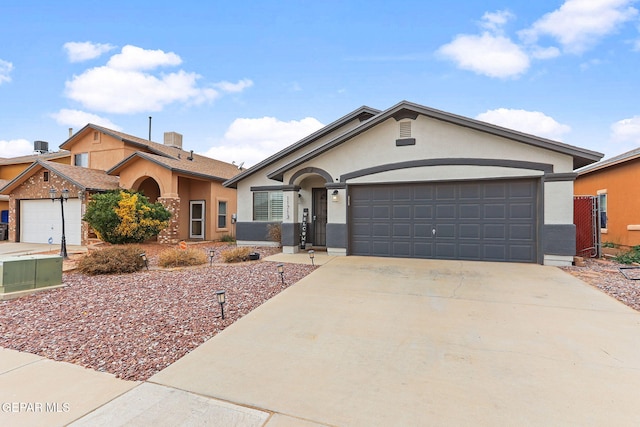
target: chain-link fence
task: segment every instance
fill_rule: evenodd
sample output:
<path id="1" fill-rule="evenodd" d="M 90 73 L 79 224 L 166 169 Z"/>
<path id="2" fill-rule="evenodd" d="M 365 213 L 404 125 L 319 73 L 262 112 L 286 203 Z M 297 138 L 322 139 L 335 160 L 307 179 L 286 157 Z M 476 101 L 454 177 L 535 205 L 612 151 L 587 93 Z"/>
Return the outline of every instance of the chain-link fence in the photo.
<path id="1" fill-rule="evenodd" d="M 593 196 L 574 196 L 574 223 L 576 226 L 576 255 L 583 257 L 600 257 L 600 236 L 598 218 L 598 214 L 597 197 Z"/>

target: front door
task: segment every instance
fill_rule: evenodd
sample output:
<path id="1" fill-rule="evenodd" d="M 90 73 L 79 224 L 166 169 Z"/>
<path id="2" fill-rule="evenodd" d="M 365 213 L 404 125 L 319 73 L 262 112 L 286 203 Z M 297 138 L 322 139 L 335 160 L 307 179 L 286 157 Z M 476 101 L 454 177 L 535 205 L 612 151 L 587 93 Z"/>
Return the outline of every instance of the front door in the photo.
<path id="1" fill-rule="evenodd" d="M 190 201 L 190 227 L 189 238 L 194 239 L 204 239 L 205 235 L 204 236 L 205 223 L 204 225 L 205 213 L 205 201 Z"/>
<path id="2" fill-rule="evenodd" d="M 326 235 L 327 213 L 327 190 L 324 188 L 313 188 L 313 195 L 312 217 L 313 227 L 313 246 L 326 246 Z"/>

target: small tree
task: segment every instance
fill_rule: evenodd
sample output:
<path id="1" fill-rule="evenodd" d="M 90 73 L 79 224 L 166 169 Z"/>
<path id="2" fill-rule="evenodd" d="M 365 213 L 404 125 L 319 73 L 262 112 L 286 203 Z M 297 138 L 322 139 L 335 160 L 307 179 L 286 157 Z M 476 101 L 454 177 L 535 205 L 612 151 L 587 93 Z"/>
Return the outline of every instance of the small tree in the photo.
<path id="1" fill-rule="evenodd" d="M 171 214 L 161 203 L 152 203 L 142 194 L 126 190 L 115 190 L 94 195 L 88 204 L 86 213 L 83 218 L 93 228 L 100 239 L 106 242 L 114 244 L 129 243 L 140 243 L 155 236 L 167 226 Z"/>

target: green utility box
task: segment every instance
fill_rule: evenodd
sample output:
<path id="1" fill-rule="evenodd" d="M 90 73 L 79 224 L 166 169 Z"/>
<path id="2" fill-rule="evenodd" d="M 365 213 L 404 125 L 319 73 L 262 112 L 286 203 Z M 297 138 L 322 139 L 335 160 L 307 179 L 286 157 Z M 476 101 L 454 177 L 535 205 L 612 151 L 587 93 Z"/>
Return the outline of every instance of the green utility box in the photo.
<path id="1" fill-rule="evenodd" d="M 35 287 L 38 288 L 50 286 L 60 285 L 62 281 L 63 261 L 61 256 L 55 255 L 39 255 L 35 257 L 36 262 L 35 277 Z"/>
<path id="2" fill-rule="evenodd" d="M 60 285 L 62 282 L 62 257 L 58 256 L 44 255 L 30 255 L 32 256 L 14 257 L 6 257 L 0 258 L 0 294 L 24 291 L 50 286 Z"/>

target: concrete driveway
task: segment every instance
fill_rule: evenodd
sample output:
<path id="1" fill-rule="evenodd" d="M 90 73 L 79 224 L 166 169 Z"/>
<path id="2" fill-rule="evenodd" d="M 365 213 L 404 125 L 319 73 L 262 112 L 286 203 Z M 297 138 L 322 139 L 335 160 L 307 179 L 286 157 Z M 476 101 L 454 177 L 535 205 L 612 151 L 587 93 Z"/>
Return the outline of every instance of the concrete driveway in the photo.
<path id="1" fill-rule="evenodd" d="M 637 425 L 640 417 L 640 314 L 557 268 L 523 264 L 417 260 L 339 256 L 149 380 L 150 385 L 182 390 L 265 413 L 267 427 L 328 425 L 335 426 L 502 425 Z M 162 424 L 163 415 L 160 409 L 156 419 Z"/>
<path id="2" fill-rule="evenodd" d="M 49 245 L 50 244 L 30 243 L 16 242 L 0 241 L 0 257 L 7 256 L 18 256 L 49 252 L 60 252 L 60 243 Z M 67 249 L 68 253 L 79 252 L 86 252 L 86 247 L 71 245 L 67 245 Z"/>

